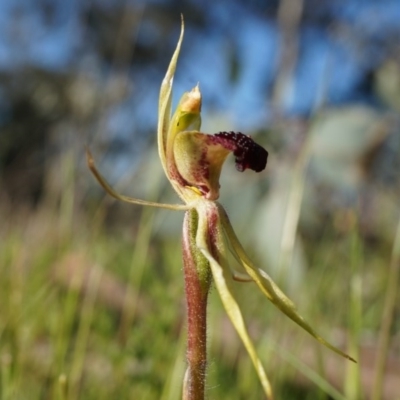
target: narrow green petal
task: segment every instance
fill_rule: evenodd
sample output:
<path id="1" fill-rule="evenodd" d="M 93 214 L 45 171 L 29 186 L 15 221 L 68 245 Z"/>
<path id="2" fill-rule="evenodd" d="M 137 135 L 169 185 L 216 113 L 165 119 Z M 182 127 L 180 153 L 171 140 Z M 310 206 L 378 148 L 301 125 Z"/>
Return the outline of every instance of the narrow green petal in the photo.
<path id="1" fill-rule="evenodd" d="M 89 168 L 99 183 L 105 190 L 107 193 L 116 199 L 128 203 L 154 207 L 172 210 L 188 210 L 189 208 L 188 206 L 181 204 L 167 204 L 151 202 L 134 198 L 129 197 L 118 193 L 114 190 L 96 168 L 94 160 L 89 150 L 87 148 L 86 153 L 87 163 Z"/>
<path id="2" fill-rule="evenodd" d="M 223 234 L 221 230 L 220 221 L 216 221 L 216 225 L 217 229 L 212 234 L 209 230 L 208 224 L 209 218 L 207 211 L 207 207 L 200 206 L 197 210 L 199 215 L 199 223 L 196 238 L 196 242 L 198 247 L 209 262 L 212 272 L 216 288 L 220 296 L 225 309 L 231 321 L 239 335 L 248 352 L 256 370 L 265 393 L 268 399 L 273 399 L 272 389 L 263 367 L 252 342 L 248 334 L 242 314 L 238 305 L 232 293 L 231 285 L 232 280 L 229 268 L 227 267 L 226 260 L 224 253 Z M 218 244 L 221 265 L 214 257 L 210 249 L 209 241 L 214 233 Z M 218 217 L 218 211 L 214 204 L 212 204 L 213 214 L 213 218 Z"/>
<path id="3" fill-rule="evenodd" d="M 238 239 L 232 227 L 228 217 L 225 211 L 221 205 L 218 205 L 220 212 L 221 219 L 224 231 L 227 237 L 230 242 L 230 246 L 236 254 L 233 254 L 242 261 L 241 263 L 247 273 L 255 282 L 270 301 L 286 315 L 305 330 L 317 340 L 324 345 L 333 351 L 350 360 L 356 362 L 354 359 L 339 349 L 328 342 L 319 335 L 316 332 L 304 319 L 298 312 L 294 304 L 281 290 L 274 282 L 265 271 L 256 268 L 250 260 Z"/>
<path id="4" fill-rule="evenodd" d="M 184 21 L 182 15 L 181 24 L 181 33 L 175 50 L 164 78 L 161 85 L 159 99 L 159 109 L 157 134 L 158 138 L 158 144 L 159 156 L 165 172 L 168 177 L 166 161 L 166 150 L 167 136 L 169 128 L 171 115 L 171 104 L 173 80 L 184 34 Z"/>

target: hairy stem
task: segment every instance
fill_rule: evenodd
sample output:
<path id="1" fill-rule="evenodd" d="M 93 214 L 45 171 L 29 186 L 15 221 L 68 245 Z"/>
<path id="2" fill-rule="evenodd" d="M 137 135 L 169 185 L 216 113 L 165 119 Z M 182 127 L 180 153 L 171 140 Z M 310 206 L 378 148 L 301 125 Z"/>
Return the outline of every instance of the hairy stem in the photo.
<path id="1" fill-rule="evenodd" d="M 198 216 L 196 210 L 186 211 L 183 228 L 183 259 L 187 313 L 188 336 L 187 341 L 187 368 L 184 380 L 183 393 L 183 400 L 204 400 L 204 393 L 206 368 L 207 360 L 206 331 L 207 326 L 206 322 L 207 300 L 209 290 L 211 282 L 211 274 L 208 262 L 196 246 L 195 239 L 198 226 Z"/>

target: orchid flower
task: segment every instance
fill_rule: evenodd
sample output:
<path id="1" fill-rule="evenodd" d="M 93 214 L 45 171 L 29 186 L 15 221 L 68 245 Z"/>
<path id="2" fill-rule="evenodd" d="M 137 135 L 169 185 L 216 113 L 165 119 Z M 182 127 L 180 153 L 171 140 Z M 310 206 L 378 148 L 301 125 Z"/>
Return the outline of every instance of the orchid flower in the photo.
<path id="1" fill-rule="evenodd" d="M 234 153 L 237 170 L 242 171 L 249 169 L 259 172 L 266 167 L 268 152 L 245 134 L 232 132 L 220 132 L 212 135 L 200 132 L 201 120 L 201 93 L 198 85 L 182 96 L 175 112 L 171 118 L 171 101 L 174 75 L 184 33 L 183 20 L 179 39 L 160 89 L 158 117 L 158 150 L 162 166 L 168 179 L 184 204 L 171 204 L 155 203 L 125 196 L 118 193 L 109 185 L 96 168 L 92 155 L 87 151 L 88 166 L 102 187 L 113 197 L 124 202 L 173 210 L 186 211 L 183 226 L 183 258 L 188 316 L 188 340 L 187 359 L 188 365 L 183 386 L 183 400 L 204 399 L 204 385 L 206 362 L 206 315 L 207 297 L 212 281 L 216 287 L 224 307 L 231 321 L 242 341 L 251 359 L 267 397 L 273 398 L 270 384 L 246 327 L 240 308 L 234 296 L 232 288 L 235 282 L 253 282 L 269 300 L 286 315 L 320 342 L 335 352 L 353 361 L 351 357 L 329 343 L 316 333 L 312 327 L 299 315 L 293 302 L 283 293 L 266 272 L 255 267 L 243 248 L 233 229 L 226 212 L 219 202 L 219 181 L 222 165 L 229 154 Z M 240 271 L 232 270 L 228 262 L 227 249 L 238 262 Z"/>

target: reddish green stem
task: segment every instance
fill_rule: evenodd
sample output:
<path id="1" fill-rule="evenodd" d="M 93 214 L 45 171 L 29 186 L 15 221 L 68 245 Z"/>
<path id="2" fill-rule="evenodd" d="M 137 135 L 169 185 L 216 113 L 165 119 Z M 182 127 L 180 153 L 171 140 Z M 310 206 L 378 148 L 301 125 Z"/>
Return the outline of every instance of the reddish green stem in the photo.
<path id="1" fill-rule="evenodd" d="M 207 332 L 207 299 L 211 281 L 211 275 L 208 262 L 196 247 L 195 239 L 197 230 L 198 220 L 197 211 L 191 210 L 185 214 L 183 229 L 183 259 L 185 286 L 187 309 L 187 327 L 188 331 L 187 344 L 187 361 L 188 365 L 184 381 L 183 396 L 183 400 L 204 400 L 204 393 L 207 356 L 206 336 Z"/>

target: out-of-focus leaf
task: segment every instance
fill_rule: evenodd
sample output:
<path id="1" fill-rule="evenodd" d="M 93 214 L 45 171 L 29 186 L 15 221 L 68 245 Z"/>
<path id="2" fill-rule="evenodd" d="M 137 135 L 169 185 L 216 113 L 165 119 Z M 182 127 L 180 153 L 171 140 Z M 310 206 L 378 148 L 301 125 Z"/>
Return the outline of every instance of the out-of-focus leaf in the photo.
<path id="1" fill-rule="evenodd" d="M 310 132 L 312 136 L 312 169 L 314 174 L 319 178 L 339 186 L 347 185 L 352 186 L 360 183 L 360 174 L 359 165 L 360 159 L 373 144 L 380 133 L 379 127 L 382 122 L 377 112 L 367 107 L 361 107 L 357 106 L 352 108 L 331 110 L 323 113 L 315 122 L 312 126 Z"/>
<path id="2" fill-rule="evenodd" d="M 387 60 L 377 71 L 375 81 L 375 87 L 376 91 L 383 101 L 387 103 L 391 107 L 400 112 L 400 64 L 393 60 Z"/>

